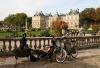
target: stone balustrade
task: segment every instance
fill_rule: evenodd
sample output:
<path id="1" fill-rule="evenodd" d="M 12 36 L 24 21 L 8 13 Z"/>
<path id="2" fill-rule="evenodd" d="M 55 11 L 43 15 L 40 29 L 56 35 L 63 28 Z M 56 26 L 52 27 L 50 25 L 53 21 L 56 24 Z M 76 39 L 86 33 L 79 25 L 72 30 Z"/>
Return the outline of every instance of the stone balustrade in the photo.
<path id="1" fill-rule="evenodd" d="M 62 46 L 66 45 L 64 46 L 66 46 L 67 42 L 65 45 L 63 42 L 63 40 L 73 40 L 76 42 L 70 42 L 73 43 L 74 46 L 78 46 L 79 49 L 84 48 L 89 48 L 93 47 L 100 46 L 100 36 L 87 36 L 85 37 L 68 37 L 64 38 L 60 37 L 56 37 L 57 43 L 57 45 Z M 30 48 L 35 49 L 42 49 L 47 45 L 51 45 L 51 41 L 52 37 L 35 37 L 31 38 L 27 38 L 27 43 Z M 16 48 L 20 47 L 21 43 L 21 38 L 6 38 L 4 39 L 0 39 L 0 48 L 4 51 L 11 51 Z"/>

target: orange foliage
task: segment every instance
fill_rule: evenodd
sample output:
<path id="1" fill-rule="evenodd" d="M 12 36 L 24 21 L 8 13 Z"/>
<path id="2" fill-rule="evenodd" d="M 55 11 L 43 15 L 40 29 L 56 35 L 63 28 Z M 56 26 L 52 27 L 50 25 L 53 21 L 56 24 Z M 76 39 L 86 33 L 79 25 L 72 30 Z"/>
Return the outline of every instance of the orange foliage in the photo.
<path id="1" fill-rule="evenodd" d="M 67 29 L 68 28 L 68 24 L 67 23 L 63 21 L 60 21 L 56 20 L 58 21 L 53 21 L 51 27 L 53 29 Z"/>
<path id="2" fill-rule="evenodd" d="M 51 29 L 52 35 L 57 36 L 61 36 L 62 34 L 62 29 L 67 29 L 68 27 L 67 23 L 63 21 L 57 20 L 58 21 L 53 21 L 51 27 Z"/>
<path id="3" fill-rule="evenodd" d="M 66 22 L 62 21 L 61 22 L 60 28 L 63 29 L 67 29 L 68 28 L 68 24 Z"/>

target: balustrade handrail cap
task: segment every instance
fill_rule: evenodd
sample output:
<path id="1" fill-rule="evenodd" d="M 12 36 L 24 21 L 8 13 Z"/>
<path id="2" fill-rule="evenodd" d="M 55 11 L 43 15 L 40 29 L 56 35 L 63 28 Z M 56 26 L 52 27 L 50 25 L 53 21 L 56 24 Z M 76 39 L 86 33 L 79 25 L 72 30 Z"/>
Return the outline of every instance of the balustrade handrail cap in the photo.
<path id="1" fill-rule="evenodd" d="M 34 39 L 52 39 L 53 37 L 26 37 L 26 39 L 31 39 L 29 40 Z M 76 36 L 74 37 L 64 37 L 67 38 L 88 38 L 91 37 L 89 38 L 93 37 L 91 38 L 96 37 L 100 37 L 100 36 Z M 20 40 L 22 38 L 20 37 L 17 37 L 13 38 L 0 38 L 0 40 Z M 59 39 L 63 37 L 55 37 L 54 38 L 58 38 Z"/>

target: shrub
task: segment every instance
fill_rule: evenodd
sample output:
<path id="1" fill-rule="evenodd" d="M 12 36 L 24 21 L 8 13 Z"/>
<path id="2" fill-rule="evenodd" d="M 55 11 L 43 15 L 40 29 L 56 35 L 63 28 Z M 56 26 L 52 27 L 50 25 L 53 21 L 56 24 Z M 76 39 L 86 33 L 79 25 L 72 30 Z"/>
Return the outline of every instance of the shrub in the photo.
<path id="1" fill-rule="evenodd" d="M 42 31 L 40 35 L 42 36 L 49 37 L 50 35 L 49 30 L 44 30 L 43 33 Z"/>

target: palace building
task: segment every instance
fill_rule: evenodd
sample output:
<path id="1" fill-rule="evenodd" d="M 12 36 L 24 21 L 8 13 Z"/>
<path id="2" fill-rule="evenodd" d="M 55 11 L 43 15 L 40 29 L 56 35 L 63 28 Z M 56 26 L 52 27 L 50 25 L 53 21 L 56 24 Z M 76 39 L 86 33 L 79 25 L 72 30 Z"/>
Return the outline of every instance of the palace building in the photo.
<path id="1" fill-rule="evenodd" d="M 32 18 L 32 28 L 50 28 L 51 25 L 53 21 L 59 20 L 64 21 L 68 24 L 68 29 L 78 29 L 79 27 L 79 10 L 77 9 L 78 10 L 73 10 L 71 9 L 69 13 L 63 14 L 59 14 L 58 12 L 54 15 L 50 14 L 52 13 L 48 14 L 44 14 L 41 10 L 41 12 L 36 12 Z"/>

